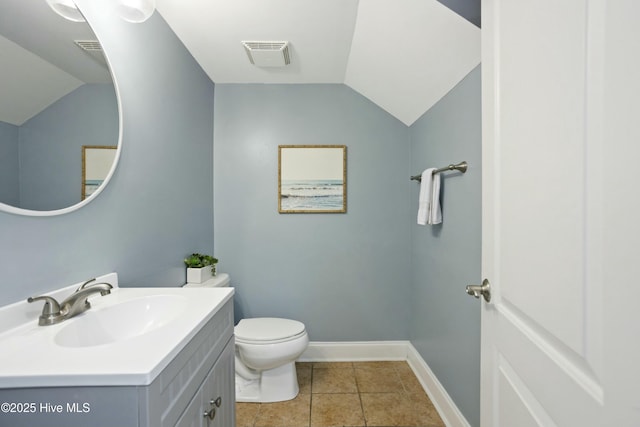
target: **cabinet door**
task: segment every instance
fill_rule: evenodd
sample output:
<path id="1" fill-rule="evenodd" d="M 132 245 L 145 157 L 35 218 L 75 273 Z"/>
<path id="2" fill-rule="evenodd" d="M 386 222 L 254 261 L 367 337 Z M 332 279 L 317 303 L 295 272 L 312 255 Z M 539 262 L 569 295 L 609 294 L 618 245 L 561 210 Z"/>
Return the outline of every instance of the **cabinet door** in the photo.
<path id="1" fill-rule="evenodd" d="M 203 427 L 205 426 L 202 408 L 201 390 L 199 390 L 197 394 L 189 404 L 180 418 L 174 427 Z"/>
<path id="2" fill-rule="evenodd" d="M 196 394 L 178 421 L 175 427 L 227 427 L 235 425 L 235 378 L 234 355 L 234 342 L 233 337 L 227 345 L 210 371 Z"/>
<path id="3" fill-rule="evenodd" d="M 224 427 L 235 426 L 235 392 L 234 339 L 232 338 L 213 368 L 210 374 L 205 381 L 202 388 L 202 414 L 215 409 L 215 415 L 212 419 L 203 416 L 204 423 L 203 426 L 208 427 Z"/>

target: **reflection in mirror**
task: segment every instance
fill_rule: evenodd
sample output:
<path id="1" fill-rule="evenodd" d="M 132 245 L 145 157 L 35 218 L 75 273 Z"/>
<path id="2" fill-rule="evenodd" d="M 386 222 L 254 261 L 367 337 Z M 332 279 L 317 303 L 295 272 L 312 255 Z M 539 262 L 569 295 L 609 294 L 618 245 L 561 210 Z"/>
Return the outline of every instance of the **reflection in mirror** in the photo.
<path id="1" fill-rule="evenodd" d="M 117 146 L 82 146 L 82 201 L 91 195 L 101 186 L 108 175 L 115 158 Z"/>
<path id="2" fill-rule="evenodd" d="M 96 146 L 113 146 L 119 143 L 119 117 L 117 93 L 105 58 L 96 37 L 86 23 L 71 22 L 57 15 L 44 0 L 0 0 L 0 56 L 2 60 L 2 78 L 0 82 L 0 209 L 16 213 L 35 215 L 49 215 L 67 212 L 84 204 L 83 191 L 79 191 L 79 179 L 82 175 L 82 147 L 87 145 Z M 107 167 L 109 177 L 113 172 L 119 150 L 109 150 L 115 152 L 113 164 Z"/>

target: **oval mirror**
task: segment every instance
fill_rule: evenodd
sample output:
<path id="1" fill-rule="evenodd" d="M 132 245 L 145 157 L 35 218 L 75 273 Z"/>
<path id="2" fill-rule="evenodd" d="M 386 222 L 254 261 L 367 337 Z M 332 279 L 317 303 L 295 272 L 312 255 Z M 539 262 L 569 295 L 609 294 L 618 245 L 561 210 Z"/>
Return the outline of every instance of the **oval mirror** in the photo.
<path id="1" fill-rule="evenodd" d="M 2 61 L 0 84 L 0 210 L 19 214 L 40 216 L 61 214 L 72 211 L 86 204 L 102 190 L 115 169 L 120 150 L 120 111 L 117 90 L 99 42 L 87 23 L 68 21 L 54 12 L 44 0 L 0 0 L 0 57 Z"/>

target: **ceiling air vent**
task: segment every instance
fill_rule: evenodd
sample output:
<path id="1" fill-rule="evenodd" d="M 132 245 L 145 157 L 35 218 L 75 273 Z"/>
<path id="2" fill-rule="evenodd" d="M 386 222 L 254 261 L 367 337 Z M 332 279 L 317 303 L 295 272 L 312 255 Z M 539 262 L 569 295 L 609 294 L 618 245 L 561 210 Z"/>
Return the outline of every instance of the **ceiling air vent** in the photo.
<path id="1" fill-rule="evenodd" d="M 74 43 L 93 58 L 97 60 L 101 63 L 105 65 L 107 64 L 106 60 L 104 56 L 103 50 L 98 40 L 74 40 Z"/>
<path id="2" fill-rule="evenodd" d="M 102 48 L 98 40 L 74 40 L 75 44 L 79 46 L 81 48 L 86 51 L 102 51 Z"/>
<path id="3" fill-rule="evenodd" d="M 288 45 L 288 41 L 243 41 L 242 43 L 250 61 L 253 64 L 260 67 L 281 67 L 290 64 L 290 59 Z"/>

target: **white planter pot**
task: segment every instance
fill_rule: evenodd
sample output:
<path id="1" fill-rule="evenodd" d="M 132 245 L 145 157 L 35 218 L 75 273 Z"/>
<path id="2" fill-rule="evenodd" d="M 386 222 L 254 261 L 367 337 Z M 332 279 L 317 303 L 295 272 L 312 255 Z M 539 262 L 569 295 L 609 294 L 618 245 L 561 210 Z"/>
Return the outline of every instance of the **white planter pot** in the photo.
<path id="1" fill-rule="evenodd" d="M 200 268 L 187 268 L 187 283 L 203 283 L 212 278 L 215 274 L 215 265 L 213 266 L 209 266 L 204 267 Z M 212 267 L 213 267 L 213 274 L 212 271 Z"/>

